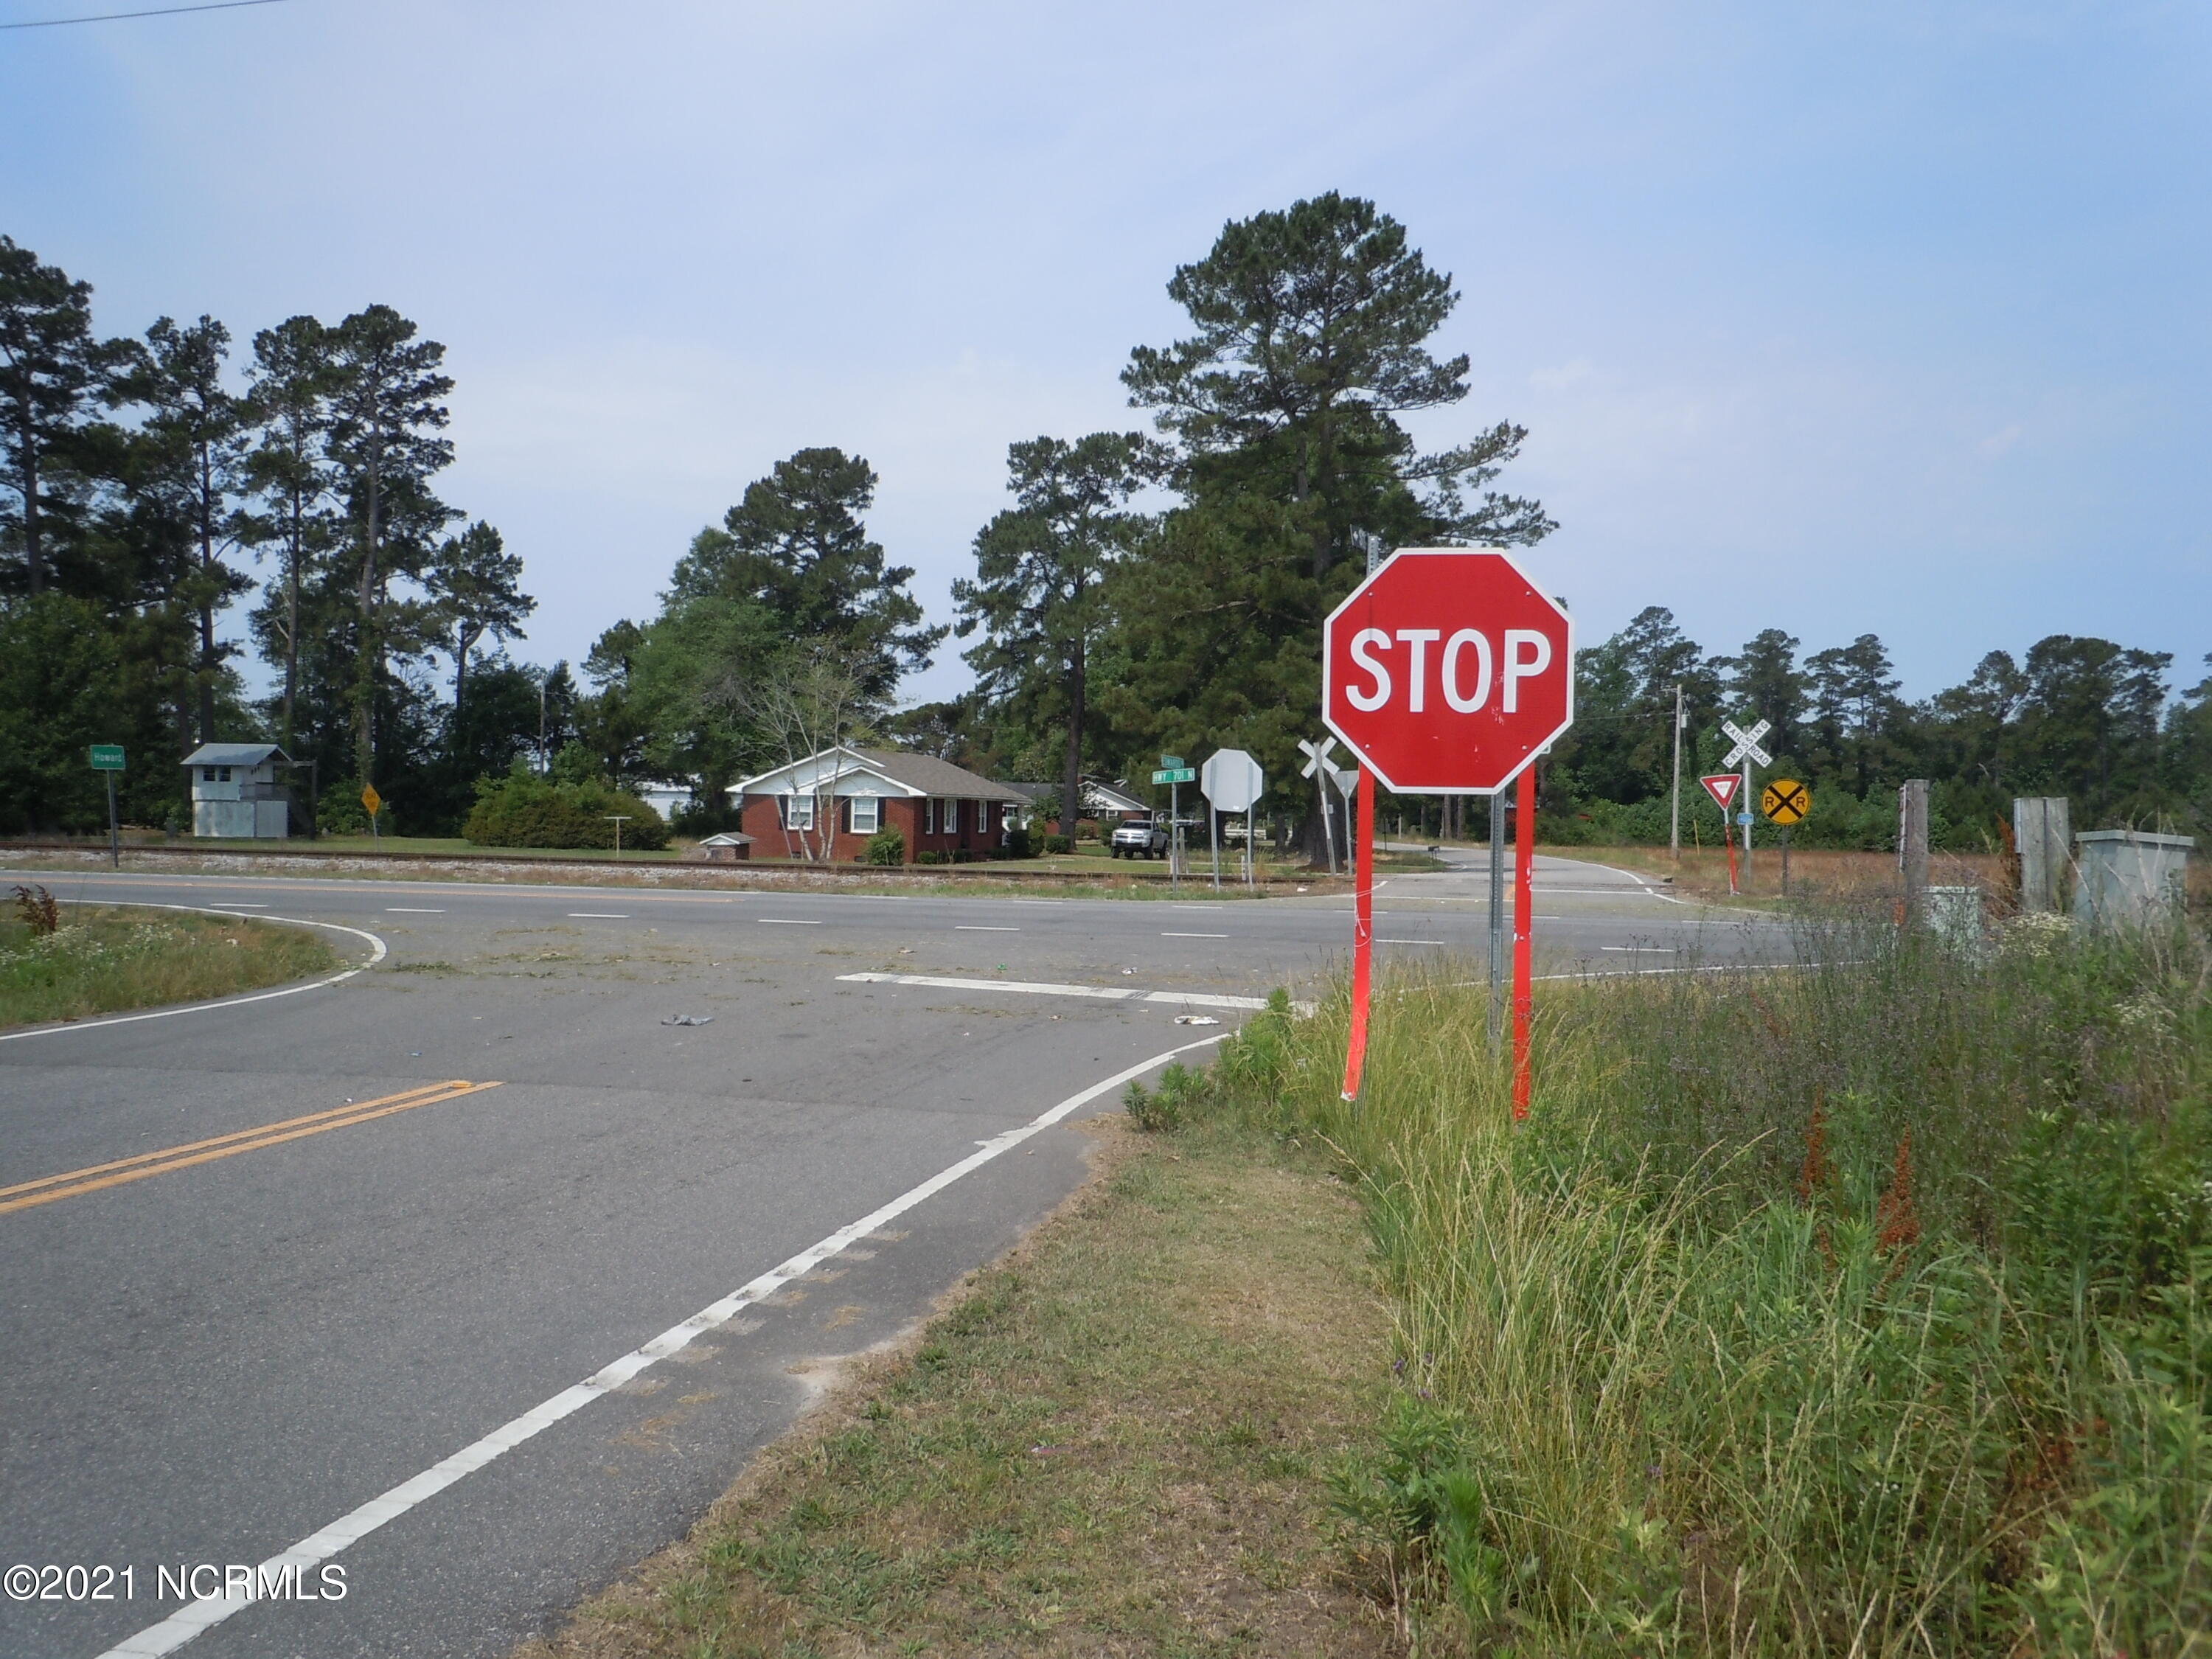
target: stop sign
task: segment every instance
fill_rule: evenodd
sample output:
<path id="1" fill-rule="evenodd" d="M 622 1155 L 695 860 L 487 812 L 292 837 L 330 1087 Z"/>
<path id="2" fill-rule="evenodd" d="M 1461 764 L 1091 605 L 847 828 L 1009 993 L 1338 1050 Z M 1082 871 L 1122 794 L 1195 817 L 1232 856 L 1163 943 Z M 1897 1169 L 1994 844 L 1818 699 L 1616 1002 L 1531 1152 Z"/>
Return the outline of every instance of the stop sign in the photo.
<path id="1" fill-rule="evenodd" d="M 1326 723 L 1394 792 L 1491 793 L 1502 789 L 1572 724 L 1573 629 L 1566 610 L 1539 589 L 1509 554 L 1498 550 L 1400 550 L 1382 564 L 1329 616 L 1324 629 L 1323 715 Z"/>

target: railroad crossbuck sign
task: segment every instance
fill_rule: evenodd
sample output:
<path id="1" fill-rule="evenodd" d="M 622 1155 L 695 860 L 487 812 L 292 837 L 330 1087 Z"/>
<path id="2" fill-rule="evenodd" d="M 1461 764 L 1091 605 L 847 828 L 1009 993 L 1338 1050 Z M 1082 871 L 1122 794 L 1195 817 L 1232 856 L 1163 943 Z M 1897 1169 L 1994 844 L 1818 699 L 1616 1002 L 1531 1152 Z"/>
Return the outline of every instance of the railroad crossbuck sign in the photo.
<path id="1" fill-rule="evenodd" d="M 1771 763 L 1771 755 L 1759 745 L 1759 741 L 1771 728 L 1771 722 L 1762 718 L 1747 731 L 1726 720 L 1722 722 L 1723 732 L 1734 740 L 1735 745 L 1723 758 L 1723 765 L 1732 767 L 1741 764 L 1747 757 L 1762 767 Z"/>
<path id="2" fill-rule="evenodd" d="M 1498 550 L 1401 550 L 1378 566 L 1328 617 L 1324 629 L 1323 711 L 1325 723 L 1394 792 L 1493 793 L 1503 789 L 1571 726 L 1573 717 L 1573 627 L 1565 607 L 1540 590 L 1508 553 Z"/>
<path id="3" fill-rule="evenodd" d="M 1770 782 L 1762 792 L 1761 807 L 1765 816 L 1778 826 L 1792 826 L 1802 821 L 1809 813 L 1812 803 L 1809 790 L 1802 782 L 1793 780 L 1776 780 Z"/>

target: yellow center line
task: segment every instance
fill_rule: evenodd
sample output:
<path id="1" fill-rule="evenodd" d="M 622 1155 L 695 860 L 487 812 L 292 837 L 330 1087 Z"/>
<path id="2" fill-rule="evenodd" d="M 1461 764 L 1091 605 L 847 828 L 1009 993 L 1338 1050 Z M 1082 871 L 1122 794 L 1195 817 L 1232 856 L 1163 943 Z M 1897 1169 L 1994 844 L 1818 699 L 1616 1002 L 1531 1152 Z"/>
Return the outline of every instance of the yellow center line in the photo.
<path id="1" fill-rule="evenodd" d="M 428 1085 L 325 1111 L 0 1188 L 0 1214 L 46 1204 L 342 1127 L 422 1106 L 438 1103 L 501 1086 L 498 1081 L 477 1083 L 457 1079 Z"/>

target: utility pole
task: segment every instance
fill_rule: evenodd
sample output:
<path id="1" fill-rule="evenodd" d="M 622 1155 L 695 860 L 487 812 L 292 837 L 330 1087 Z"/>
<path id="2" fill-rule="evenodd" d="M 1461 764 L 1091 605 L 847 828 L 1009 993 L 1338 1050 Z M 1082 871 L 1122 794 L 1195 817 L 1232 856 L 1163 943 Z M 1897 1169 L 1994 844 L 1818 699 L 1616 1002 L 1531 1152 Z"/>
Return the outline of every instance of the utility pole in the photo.
<path id="1" fill-rule="evenodd" d="M 1685 718 L 1683 685 L 1679 680 L 1675 687 L 1672 780 L 1670 795 L 1670 852 L 1673 860 L 1680 864 L 1680 833 L 1681 738 Z"/>

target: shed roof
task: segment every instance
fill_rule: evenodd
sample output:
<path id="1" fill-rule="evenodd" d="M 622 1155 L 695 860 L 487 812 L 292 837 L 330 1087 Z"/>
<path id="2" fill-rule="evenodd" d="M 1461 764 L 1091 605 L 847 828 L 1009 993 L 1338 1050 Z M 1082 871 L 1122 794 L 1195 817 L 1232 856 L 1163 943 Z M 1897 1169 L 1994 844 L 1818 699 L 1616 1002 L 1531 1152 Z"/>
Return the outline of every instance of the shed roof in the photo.
<path id="1" fill-rule="evenodd" d="M 749 846 L 754 843 L 756 838 L 740 832 L 724 830 L 704 837 L 696 844 L 705 847 L 726 847 Z"/>
<path id="2" fill-rule="evenodd" d="M 280 746 L 273 744 L 206 744 L 184 758 L 180 763 L 186 766 L 210 766 L 254 767 L 264 763 L 273 756 L 289 761 Z"/>

